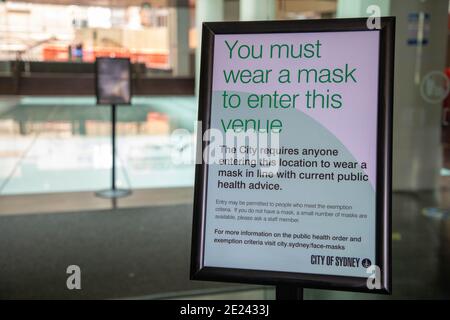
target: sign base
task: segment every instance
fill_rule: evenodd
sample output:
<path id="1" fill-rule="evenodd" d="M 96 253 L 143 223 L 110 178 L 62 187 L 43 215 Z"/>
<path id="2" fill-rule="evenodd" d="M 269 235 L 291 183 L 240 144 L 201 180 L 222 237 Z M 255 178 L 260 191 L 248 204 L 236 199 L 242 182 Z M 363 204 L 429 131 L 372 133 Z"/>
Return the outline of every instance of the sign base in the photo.
<path id="1" fill-rule="evenodd" d="M 286 285 L 277 285 L 276 288 L 276 300 L 303 300 L 303 288 L 294 286 Z"/>
<path id="2" fill-rule="evenodd" d="M 96 195 L 97 196 L 103 198 L 109 198 L 107 199 L 114 198 L 118 198 L 125 197 L 131 195 L 131 190 L 125 189 L 109 189 L 105 190 L 102 190 L 95 193 Z"/>

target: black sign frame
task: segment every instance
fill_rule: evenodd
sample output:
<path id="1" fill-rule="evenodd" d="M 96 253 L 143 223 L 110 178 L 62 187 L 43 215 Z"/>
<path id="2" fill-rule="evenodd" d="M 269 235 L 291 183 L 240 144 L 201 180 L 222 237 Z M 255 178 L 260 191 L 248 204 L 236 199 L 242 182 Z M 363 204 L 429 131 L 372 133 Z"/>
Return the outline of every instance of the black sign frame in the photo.
<path id="1" fill-rule="evenodd" d="M 95 81 L 96 103 L 98 105 L 121 105 L 130 106 L 132 103 L 132 95 L 133 97 L 132 88 L 132 79 L 131 66 L 131 62 L 129 58 L 117 57 L 97 57 L 95 61 Z M 126 101 L 122 100 L 118 101 L 110 100 L 106 100 L 101 97 L 99 87 L 99 67 L 101 60 L 120 61 L 126 61 L 128 65 L 128 71 L 129 79 L 128 84 L 129 96 L 129 100 Z"/>
<path id="2" fill-rule="evenodd" d="M 380 31 L 378 101 L 376 175 L 376 230 L 375 241 L 376 251 L 374 264 L 380 267 L 381 272 L 380 276 L 381 288 L 372 290 L 367 287 L 367 278 L 317 274 L 211 267 L 204 266 L 204 241 L 206 213 L 208 166 L 203 160 L 197 161 L 195 178 L 193 220 L 190 276 L 191 280 L 201 280 L 246 283 L 266 285 L 287 285 L 300 287 L 389 294 L 392 290 L 391 236 L 392 160 L 392 137 L 394 58 L 395 28 L 395 17 L 381 17 L 380 28 L 373 31 Z M 372 31 L 367 27 L 369 19 L 363 18 L 354 19 L 338 19 L 287 21 L 233 22 L 203 22 L 198 122 L 202 123 L 201 136 L 210 128 L 214 50 L 214 35 L 228 34 L 291 33 L 364 31 Z M 201 146 L 203 151 L 208 143 L 203 140 Z M 201 158 L 204 152 L 197 152 Z"/>

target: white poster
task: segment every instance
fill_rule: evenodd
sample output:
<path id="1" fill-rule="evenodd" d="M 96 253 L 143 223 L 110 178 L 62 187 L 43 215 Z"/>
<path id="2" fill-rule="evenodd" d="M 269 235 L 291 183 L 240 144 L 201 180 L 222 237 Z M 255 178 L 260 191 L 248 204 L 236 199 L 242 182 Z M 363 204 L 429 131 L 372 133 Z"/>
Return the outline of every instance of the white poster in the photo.
<path id="1" fill-rule="evenodd" d="M 376 253 L 376 167 L 380 31 L 366 31 L 299 33 L 245 34 L 220 34 L 214 36 L 214 53 L 210 128 L 211 138 L 208 153 L 207 193 L 204 241 L 204 267 L 231 268 L 359 277 L 367 277 L 366 268 L 374 263 Z M 258 137 L 254 144 L 252 133 Z"/>

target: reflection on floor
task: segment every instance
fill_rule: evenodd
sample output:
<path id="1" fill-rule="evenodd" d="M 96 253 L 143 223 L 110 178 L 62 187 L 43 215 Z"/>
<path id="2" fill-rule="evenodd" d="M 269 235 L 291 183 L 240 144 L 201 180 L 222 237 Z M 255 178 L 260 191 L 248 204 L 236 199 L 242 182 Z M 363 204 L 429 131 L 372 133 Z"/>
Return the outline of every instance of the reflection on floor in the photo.
<path id="1" fill-rule="evenodd" d="M 111 113 L 109 106 L 96 106 L 94 98 L 24 98 L 17 100 L 0 99 L 0 194 L 46 193 L 55 192 L 96 190 L 108 188 L 110 184 L 111 151 L 110 124 Z M 192 186 L 194 173 L 193 158 L 194 142 L 193 135 L 196 117 L 195 97 L 160 97 L 144 98 L 134 98 L 132 107 L 119 107 L 117 119 L 118 147 L 117 164 L 117 183 L 118 187 L 133 188 L 172 187 Z M 178 129 L 184 130 L 182 135 L 172 136 L 172 132 Z"/>

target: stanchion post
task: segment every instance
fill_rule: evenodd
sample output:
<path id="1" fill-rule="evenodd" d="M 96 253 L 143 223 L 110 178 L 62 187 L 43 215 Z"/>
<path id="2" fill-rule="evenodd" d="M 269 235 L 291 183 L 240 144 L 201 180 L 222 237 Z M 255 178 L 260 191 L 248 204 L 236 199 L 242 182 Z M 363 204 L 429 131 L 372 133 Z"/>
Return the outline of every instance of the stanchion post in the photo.
<path id="1" fill-rule="evenodd" d="M 131 105 L 131 64 L 129 58 L 115 58 L 97 57 L 95 64 L 95 79 L 97 104 L 110 106 L 111 110 L 111 144 L 112 154 L 111 181 L 110 188 L 106 190 L 101 190 L 95 193 L 99 197 L 110 199 L 114 199 L 127 196 L 131 194 L 131 190 L 122 188 L 116 186 L 116 128 L 118 105 Z M 128 87 L 128 92 L 126 89 L 118 95 L 114 90 L 118 85 Z M 115 207 L 115 200 L 113 202 Z M 124 76 L 126 73 L 126 79 Z"/>
<path id="2" fill-rule="evenodd" d="M 290 285 L 277 285 L 276 288 L 276 300 L 303 300 L 303 288 Z"/>
<path id="3" fill-rule="evenodd" d="M 111 138 L 112 144 L 112 190 L 115 191 L 116 189 L 116 178 L 115 180 L 116 164 L 115 158 L 116 152 L 116 104 L 112 104 L 111 107 L 111 116 L 112 136 L 112 140 Z"/>

